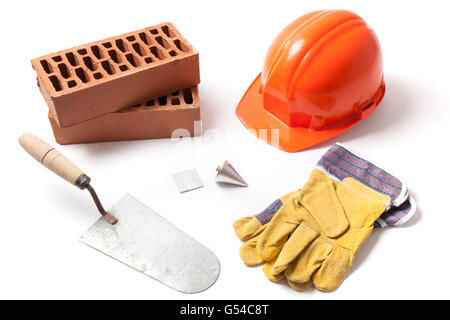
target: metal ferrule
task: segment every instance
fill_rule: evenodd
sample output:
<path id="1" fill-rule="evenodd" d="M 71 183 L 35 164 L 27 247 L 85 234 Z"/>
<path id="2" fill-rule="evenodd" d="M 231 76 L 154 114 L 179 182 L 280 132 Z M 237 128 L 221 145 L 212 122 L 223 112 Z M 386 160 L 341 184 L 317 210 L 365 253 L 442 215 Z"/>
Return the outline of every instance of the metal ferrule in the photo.
<path id="1" fill-rule="evenodd" d="M 75 183 L 75 187 L 76 186 L 82 190 L 86 188 L 90 183 L 91 179 L 85 174 L 84 173 L 78 177 Z"/>

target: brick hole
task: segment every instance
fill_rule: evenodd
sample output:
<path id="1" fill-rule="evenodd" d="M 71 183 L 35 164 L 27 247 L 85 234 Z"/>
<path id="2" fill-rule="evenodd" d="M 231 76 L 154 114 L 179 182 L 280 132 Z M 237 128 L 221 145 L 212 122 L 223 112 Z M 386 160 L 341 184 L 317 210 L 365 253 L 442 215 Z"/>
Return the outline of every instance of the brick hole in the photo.
<path id="1" fill-rule="evenodd" d="M 138 34 L 140 35 L 139 36 L 142 41 L 147 45 L 149 44 L 149 43 L 146 33 L 142 32 Z"/>
<path id="2" fill-rule="evenodd" d="M 141 107 L 141 104 L 137 104 L 131 107 L 132 108 L 137 108 Z"/>
<path id="3" fill-rule="evenodd" d="M 156 37 L 155 39 L 158 43 L 159 44 L 164 48 L 169 48 L 169 43 L 164 39 L 160 36 Z"/>
<path id="4" fill-rule="evenodd" d="M 119 56 L 118 56 L 116 51 L 114 50 L 109 50 L 108 53 L 112 60 L 116 63 L 120 63 L 120 61 Z"/>
<path id="5" fill-rule="evenodd" d="M 174 50 L 173 50 L 169 52 L 169 55 L 173 57 L 176 56 L 177 56 L 177 52 Z"/>
<path id="6" fill-rule="evenodd" d="M 191 89 L 184 89 L 183 92 L 183 97 L 184 101 L 188 104 L 192 104 L 193 102 L 193 98 L 192 94 Z"/>
<path id="7" fill-rule="evenodd" d="M 95 69 L 94 65 L 92 61 L 91 57 L 87 56 L 85 57 L 83 57 L 83 59 L 84 63 L 89 70 L 94 71 Z"/>
<path id="8" fill-rule="evenodd" d="M 160 106 L 164 106 L 167 105 L 167 96 L 162 96 L 164 97 L 159 97 L 158 100 L 158 102 Z"/>
<path id="9" fill-rule="evenodd" d="M 98 80 L 104 77 L 103 76 L 101 73 L 98 72 L 93 75 L 96 80 Z"/>
<path id="10" fill-rule="evenodd" d="M 152 29 L 148 31 L 150 32 L 150 33 L 154 35 L 158 34 L 158 30 L 156 29 Z"/>
<path id="11" fill-rule="evenodd" d="M 87 54 L 87 50 L 85 49 L 80 49 L 76 51 L 81 55 L 86 55 Z"/>
<path id="12" fill-rule="evenodd" d="M 167 26 L 164 26 L 161 28 L 164 33 L 165 34 L 169 37 L 171 38 L 175 36 L 174 32 Z"/>
<path id="13" fill-rule="evenodd" d="M 128 49 L 125 44 L 123 40 L 122 39 L 119 39 L 115 40 L 116 45 L 119 49 L 119 50 L 123 52 L 127 52 L 127 48 Z"/>
<path id="14" fill-rule="evenodd" d="M 134 55 L 130 53 L 126 55 L 126 58 L 130 64 L 134 67 L 138 67 L 139 65 L 138 61 L 134 56 Z"/>
<path id="15" fill-rule="evenodd" d="M 78 64 L 78 62 L 75 56 L 72 52 L 68 52 L 70 53 L 66 53 L 66 57 L 69 62 L 72 66 L 77 66 Z"/>
<path id="16" fill-rule="evenodd" d="M 108 49 L 112 47 L 112 46 L 111 42 L 106 42 L 102 44 L 106 49 Z"/>
<path id="17" fill-rule="evenodd" d="M 41 60 L 40 62 L 42 67 L 43 67 L 44 71 L 49 74 L 53 72 L 51 65 L 45 60 Z"/>
<path id="18" fill-rule="evenodd" d="M 185 52 L 189 52 L 189 49 L 181 40 L 177 39 L 173 41 L 176 46 L 180 51 Z"/>
<path id="19" fill-rule="evenodd" d="M 61 85 L 58 78 L 54 75 L 53 75 L 49 77 L 49 79 L 51 82 L 53 86 L 56 91 L 61 91 L 62 89 Z"/>
<path id="20" fill-rule="evenodd" d="M 78 77 L 83 83 L 87 83 L 88 82 L 88 78 L 86 74 L 82 68 L 79 68 L 75 69 L 75 72 Z"/>
<path id="21" fill-rule="evenodd" d="M 144 60 L 147 64 L 149 64 L 153 62 L 153 59 L 150 57 L 145 57 Z"/>
<path id="22" fill-rule="evenodd" d="M 119 66 L 119 68 L 121 71 L 125 71 L 129 69 L 128 68 L 126 65 L 123 65 Z"/>
<path id="23" fill-rule="evenodd" d="M 77 85 L 76 81 L 72 80 L 71 80 L 67 82 L 68 87 L 71 88 L 75 87 Z"/>
<path id="24" fill-rule="evenodd" d="M 175 96 L 179 95 L 179 91 L 176 91 L 170 94 L 173 96 Z"/>
<path id="25" fill-rule="evenodd" d="M 180 105 L 180 99 L 178 98 L 173 98 L 172 101 L 172 105 Z"/>
<path id="26" fill-rule="evenodd" d="M 138 44 L 140 43 L 135 42 L 137 43 L 133 43 L 132 46 L 133 48 L 136 52 L 138 54 L 141 56 L 143 56 L 141 48 L 142 47 Z"/>
<path id="27" fill-rule="evenodd" d="M 135 36 L 127 36 L 126 39 L 130 42 L 132 42 L 136 40 Z"/>
<path id="28" fill-rule="evenodd" d="M 103 57 L 102 51 L 101 50 L 99 46 L 95 45 L 90 47 L 92 48 L 91 49 L 94 55 L 97 59 L 102 59 Z"/>
<path id="29" fill-rule="evenodd" d="M 64 63 L 60 63 L 59 65 L 58 63 L 58 68 L 60 72 L 60 73 L 63 77 L 64 78 L 66 79 L 70 77 L 70 75 L 66 65 Z"/>
<path id="30" fill-rule="evenodd" d="M 114 69 L 109 62 L 105 60 L 106 61 L 102 61 L 101 64 L 104 70 L 110 75 L 114 74 Z"/>
<path id="31" fill-rule="evenodd" d="M 153 46 L 149 48 L 151 49 L 150 50 L 153 55 L 157 58 L 161 60 L 164 59 L 164 56 L 161 50 L 160 51 L 157 47 Z"/>
<path id="32" fill-rule="evenodd" d="M 62 61 L 62 57 L 60 56 L 56 56 L 52 57 L 52 60 L 56 62 L 61 62 Z"/>
<path id="33" fill-rule="evenodd" d="M 146 102 L 145 105 L 148 106 L 154 106 L 155 104 L 154 100 L 150 100 Z"/>

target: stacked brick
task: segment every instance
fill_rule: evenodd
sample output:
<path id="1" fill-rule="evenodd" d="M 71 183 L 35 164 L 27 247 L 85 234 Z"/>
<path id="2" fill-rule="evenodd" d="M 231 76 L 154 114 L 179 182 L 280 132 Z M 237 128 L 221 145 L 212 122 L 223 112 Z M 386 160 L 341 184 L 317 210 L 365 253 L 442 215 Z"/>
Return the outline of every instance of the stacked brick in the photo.
<path id="1" fill-rule="evenodd" d="M 169 138 L 175 129 L 184 129 L 194 135 L 194 122 L 200 120 L 200 109 L 197 85 L 200 81 L 198 53 L 170 22 L 158 25 L 51 54 L 32 60 L 32 65 L 37 74 L 38 86 L 49 108 L 49 118 L 57 143 L 64 144 L 160 138 Z"/>

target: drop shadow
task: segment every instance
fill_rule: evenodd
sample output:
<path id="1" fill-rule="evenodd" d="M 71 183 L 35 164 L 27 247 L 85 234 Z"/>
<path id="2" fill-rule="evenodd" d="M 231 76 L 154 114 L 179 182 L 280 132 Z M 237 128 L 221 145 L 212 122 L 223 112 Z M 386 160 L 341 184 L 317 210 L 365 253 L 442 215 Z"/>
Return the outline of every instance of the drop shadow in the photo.
<path id="1" fill-rule="evenodd" d="M 134 141 L 121 141 L 117 142 L 97 142 L 93 143 L 77 144 L 71 145 L 68 147 L 75 147 L 86 153 L 90 155 L 97 156 L 101 156 L 104 154 L 106 155 L 118 152 L 122 152 L 127 149 L 130 148 Z"/>
<path id="2" fill-rule="evenodd" d="M 277 284 L 284 287 L 287 290 L 291 290 L 289 291 L 295 290 L 293 291 L 299 294 L 311 294 L 316 291 L 317 291 L 313 284 L 308 288 L 304 290 L 296 290 L 289 285 L 287 280 L 286 278 L 282 278 L 284 279 L 278 281 L 276 284 Z"/>
<path id="3" fill-rule="evenodd" d="M 372 233 L 360 250 L 356 256 L 353 264 L 348 273 L 346 277 L 350 276 L 353 272 L 354 272 L 361 266 L 362 266 L 367 259 L 367 257 L 369 254 L 373 249 L 381 236 L 381 234 L 386 232 L 388 230 L 377 230 L 373 232 Z"/>
<path id="4" fill-rule="evenodd" d="M 159 143 L 163 140 L 170 140 L 170 138 L 166 139 L 160 139 L 138 140 L 121 141 L 107 142 L 103 142 L 83 144 L 83 151 L 89 155 L 95 157 L 101 157 L 105 156 L 108 157 L 113 154 L 121 153 L 125 153 L 133 149 L 140 148 L 144 149 L 148 149 L 150 144 L 154 144 Z"/>
<path id="5" fill-rule="evenodd" d="M 350 270 L 348 275 L 350 275 L 362 265 L 373 248 L 378 241 L 382 234 L 389 232 L 393 230 L 394 233 L 396 231 L 393 229 L 407 228 L 412 226 L 418 223 L 422 218 L 422 214 L 419 208 L 416 203 L 416 209 L 415 213 L 411 219 L 402 225 L 394 227 L 386 227 L 385 229 L 381 229 L 375 230 L 367 240 L 358 253 L 355 259 L 352 267 Z M 410 195 L 415 198 L 412 194 Z"/>
<path id="6" fill-rule="evenodd" d="M 214 97 L 210 96 L 209 90 L 199 90 L 200 102 L 202 132 L 202 135 L 204 131 L 214 127 L 214 111 L 211 107 L 214 102 Z"/>
<path id="7" fill-rule="evenodd" d="M 219 93 L 214 89 L 213 84 L 204 84 L 199 90 L 201 111 L 202 131 L 203 133 L 208 130 L 216 129 L 221 130 L 228 129 L 228 126 L 224 127 L 224 123 L 232 123 L 227 121 L 236 117 L 235 113 L 235 109 L 239 100 L 236 103 L 232 98 L 234 94 L 228 87 L 222 88 Z M 218 102 L 222 102 L 219 106 Z"/>
<path id="8" fill-rule="evenodd" d="M 246 187 L 232 184 L 220 182 L 216 182 L 216 184 L 220 187 L 224 189 L 246 189 L 250 188 L 248 186 Z"/>
<path id="9" fill-rule="evenodd" d="M 71 192 L 67 192 L 67 189 L 61 189 L 56 183 L 51 186 L 51 193 L 53 198 L 59 202 L 64 204 L 64 207 L 69 207 L 71 208 L 70 212 L 75 212 L 70 215 L 70 219 L 76 220 L 85 219 L 92 219 L 100 217 L 100 215 L 95 205 L 88 192 L 83 190 L 83 195 L 75 197 Z M 72 192 L 78 192 L 75 188 Z M 67 211 L 63 214 L 69 215 Z"/>
<path id="10" fill-rule="evenodd" d="M 276 282 L 269 280 L 270 281 L 275 285 L 277 285 L 281 286 L 285 289 L 290 291 L 294 290 L 296 293 L 303 294 L 312 293 L 317 290 L 315 289 L 314 285 L 312 285 L 308 288 L 306 289 L 301 291 L 293 289 L 288 283 L 287 279 L 284 277 L 285 278 L 279 280 Z M 258 269 L 267 282 L 267 279 L 262 270 L 263 264 L 259 264 L 261 265 L 245 266 L 248 268 L 254 269 Z"/>
<path id="11" fill-rule="evenodd" d="M 415 194 L 411 192 L 409 192 L 410 196 L 410 199 L 413 198 L 416 206 L 416 210 L 413 216 L 406 222 L 402 225 L 396 228 L 403 228 L 410 227 L 415 225 L 422 220 L 422 212 L 418 204 L 417 198 Z"/>

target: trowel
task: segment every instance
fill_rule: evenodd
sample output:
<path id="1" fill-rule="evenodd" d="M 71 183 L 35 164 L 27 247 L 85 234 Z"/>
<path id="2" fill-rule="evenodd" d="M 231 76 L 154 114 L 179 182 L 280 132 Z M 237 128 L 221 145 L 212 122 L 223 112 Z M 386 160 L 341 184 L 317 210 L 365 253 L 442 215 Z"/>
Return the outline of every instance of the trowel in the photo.
<path id="1" fill-rule="evenodd" d="M 129 194 L 124 195 L 110 210 L 105 211 L 95 191 L 90 183 L 91 179 L 61 153 L 39 138 L 26 132 L 19 139 L 19 143 L 29 154 L 46 167 L 70 183 L 81 189 L 87 189 L 91 195 L 99 211 L 101 216 L 81 237 L 80 241 L 91 247 L 178 291 L 185 293 L 195 293 L 203 291 L 213 285 L 220 273 L 220 264 L 214 253 Z"/>

